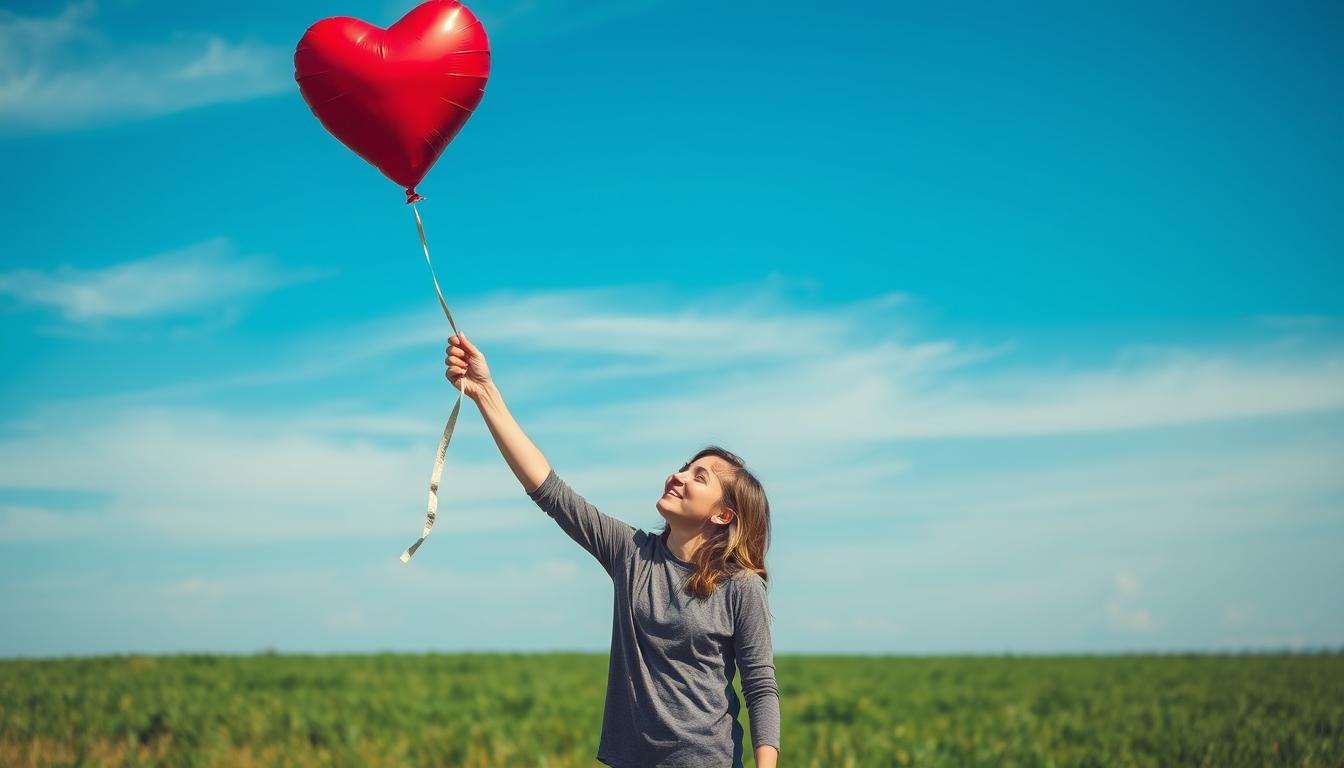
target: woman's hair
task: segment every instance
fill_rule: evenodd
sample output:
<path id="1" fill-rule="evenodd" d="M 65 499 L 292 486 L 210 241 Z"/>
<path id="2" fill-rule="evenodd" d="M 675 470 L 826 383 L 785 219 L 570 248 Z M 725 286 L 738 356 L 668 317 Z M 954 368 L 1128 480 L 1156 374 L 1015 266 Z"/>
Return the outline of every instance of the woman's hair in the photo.
<path id="1" fill-rule="evenodd" d="M 759 574 L 763 580 L 768 578 L 764 560 L 770 537 L 770 518 L 768 501 L 762 485 L 738 456 L 718 446 L 710 445 L 699 451 L 682 468 L 682 472 L 699 458 L 712 454 L 724 460 L 732 467 L 715 469 L 723 489 L 721 505 L 735 513 L 727 526 L 718 526 L 713 534 L 691 557 L 696 569 L 685 584 L 688 591 L 701 598 L 710 596 L 720 581 L 740 571 L 748 570 Z M 663 533 L 669 529 L 665 524 Z"/>

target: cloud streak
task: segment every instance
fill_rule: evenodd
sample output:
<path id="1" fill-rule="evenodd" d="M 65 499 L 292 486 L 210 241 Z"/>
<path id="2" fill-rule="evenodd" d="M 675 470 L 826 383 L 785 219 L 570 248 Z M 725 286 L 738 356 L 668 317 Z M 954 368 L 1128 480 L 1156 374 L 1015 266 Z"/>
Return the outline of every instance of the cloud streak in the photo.
<path id="1" fill-rule="evenodd" d="M 637 291 L 581 291 L 486 297 L 468 305 L 481 330 L 475 338 L 496 365 L 501 387 L 531 435 L 566 459 L 564 445 L 575 443 L 622 461 L 620 473 L 570 464 L 592 490 L 635 501 L 643 483 L 661 478 L 673 458 L 666 452 L 714 441 L 730 446 L 776 477 L 795 503 L 833 506 L 832 515 L 869 514 L 873 488 L 891 489 L 910 478 L 909 454 L 921 440 L 1022 437 L 1120 431 L 1337 408 L 1344 404 L 1344 373 L 1333 352 L 1294 361 L 1182 351 L 1137 364 L 1045 374 L 1019 366 L 987 370 L 985 362 L 1007 363 L 1004 352 L 948 339 L 918 339 L 909 329 L 874 335 L 874 325 L 900 329 L 905 299 L 892 295 L 823 310 L 786 306 L 769 286 L 752 292 L 737 286 L 734 310 L 716 313 L 714 303 L 669 312 L 631 307 L 615 298 Z M 205 498 L 236 508 L 257 507 L 259 518 L 238 529 L 263 537 L 301 536 L 310 524 L 266 517 L 277 507 L 321 518 L 335 535 L 366 535 L 382 523 L 359 519 L 356 510 L 377 508 L 389 497 L 417 497 L 451 389 L 438 378 L 398 395 L 398 406 L 370 408 L 349 400 L 325 402 L 308 397 L 281 415 L 205 405 L 161 406 L 165 390 L 114 400 L 67 401 L 32 410 L 0 448 L 6 467 L 0 482 L 58 489 L 69 485 L 61 457 L 72 429 L 92 455 L 104 455 L 86 489 L 123 488 L 123 502 L 145 526 L 184 534 L 204 529 L 193 509 Z M 362 376 L 389 365 L 388 358 L 442 343 L 443 327 L 417 314 L 283 345 L 265 369 L 231 375 L 221 383 L 197 382 L 196 394 L 317 379 L 342 371 Z M 255 265 L 230 278 L 164 280 L 131 305 L 138 314 L 181 310 L 204 299 L 207 285 L 215 299 L 279 281 Z M 479 436 L 458 438 L 451 458 L 454 498 L 470 505 L 515 502 L 515 481 L 492 460 L 461 463 Z M 650 363 L 685 385 L 642 397 L 639 383 L 626 380 L 617 400 L 601 396 L 576 404 L 586 369 L 617 361 L 635 367 Z M 125 273 L 173 272 L 139 263 L 89 277 L 78 291 L 66 285 L 59 304 L 75 318 L 103 317 L 111 296 L 127 294 Z M 1076 473 L 1042 481 L 1035 514 L 1048 497 L 1063 507 L 1091 502 L 1064 494 Z M 982 473 L 976 494 L 997 482 L 1002 505 L 1017 494 L 1012 480 Z M 1129 473 L 1135 488 L 1160 487 L 1162 473 Z M 128 438 L 144 447 L 133 463 L 118 456 Z M 813 467 L 822 444 L 835 458 Z M 821 471 L 831 483 L 796 482 Z M 495 446 L 481 440 L 475 447 L 491 456 Z M 557 380 L 568 380 L 568 394 L 555 393 Z M 181 268 L 193 259 L 160 259 Z M 1101 474 L 1090 479 L 1093 488 L 1108 484 Z M 1301 468 L 1274 465 L 1288 477 Z"/>
<path id="2" fill-rule="evenodd" d="M 229 239 L 216 238 L 168 252 L 105 267 L 88 269 L 64 266 L 49 270 L 21 269 L 0 273 L 0 295 L 8 295 L 24 306 L 56 310 L 66 322 L 76 325 L 100 325 L 106 322 L 197 314 L 213 310 L 217 304 L 274 290 L 291 284 L 322 277 L 319 271 L 281 269 L 262 256 L 239 256 Z"/>
<path id="3" fill-rule="evenodd" d="M 788 300 L 781 285 L 769 281 L 708 294 L 690 304 L 669 299 L 657 285 L 493 295 L 459 303 L 454 313 L 473 319 L 468 334 L 493 361 L 502 361 L 500 383 L 506 393 L 549 405 L 533 426 L 549 432 L 573 434 L 614 446 L 700 440 L 707 434 L 768 445 L 790 445 L 798 434 L 815 443 L 837 443 L 1107 433 L 1344 409 L 1344 350 L 1330 342 L 1284 351 L 1271 342 L 1210 349 L 1144 344 L 1117 350 L 1108 363 L 1086 367 L 1044 369 L 1012 360 L 1017 341 L 991 343 L 928 336 L 908 320 L 909 298 L 895 293 L 818 309 Z M 132 399 L 212 393 L 289 381 L 300 382 L 385 366 L 391 361 L 440 354 L 449 331 L 429 310 L 288 342 L 263 369 L 209 380 L 185 381 L 123 396 Z M 572 404 L 605 384 L 598 402 Z"/>
<path id="4" fill-rule="evenodd" d="M 160 42 L 124 46 L 116 44 L 94 26 L 95 3 L 82 2 L 70 5 L 54 17 L 31 17 L 0 9 L 0 133 L 16 134 L 76 130 L 115 122 L 149 118 L 223 102 L 243 101 L 282 93 L 294 87 L 288 50 L 253 40 L 230 40 L 211 34 L 180 32 Z"/>
<path id="5" fill-rule="evenodd" d="M 1116 574 L 1114 590 L 1106 605 L 1106 618 L 1113 626 L 1135 632 L 1146 632 L 1153 629 L 1152 618 L 1149 611 L 1137 604 L 1141 586 L 1137 577 L 1131 571 L 1121 571 Z"/>
<path id="6" fill-rule="evenodd" d="M 1257 546 L 1253 566 L 1239 556 L 1238 541 L 1273 542 L 1289 529 L 1327 531 L 1337 517 L 1339 437 L 1277 437 L 1248 444 L 1221 444 L 1194 452 L 1154 440 L 1114 456 L 1079 462 L 1046 462 L 1013 470 L 971 462 L 949 477 L 922 471 L 927 459 L 912 446 L 903 463 L 884 455 L 805 454 L 806 468 L 764 451 L 747 455 L 765 479 L 774 509 L 773 607 L 783 648 L 848 651 L 953 649 L 970 651 L 1092 649 L 1190 645 L 1173 625 L 1203 623 L 1197 645 L 1216 644 L 1229 623 L 1215 591 L 1204 615 L 1191 617 L 1185 603 L 1202 589 L 1191 573 L 1239 595 L 1282 568 L 1286 555 L 1296 567 L 1317 560 L 1310 551 Z M 242 548 L 311 539 L 358 541 L 367 565 L 394 558 L 418 530 L 436 423 L 427 422 L 417 446 L 319 429 L 311 413 L 269 415 L 162 409 L 104 415 L 104 421 L 79 412 L 0 442 L 0 487 L 97 489 L 113 499 L 100 509 L 71 512 L 32 505 L 0 506 L 0 540 L 16 543 L 71 539 L 176 543 L 193 547 Z M 594 575 L 596 567 L 530 504 L 479 426 L 463 430 L 451 459 L 430 563 L 457 563 L 472 546 L 499 546 L 480 557 L 522 557 L 524 552 L 560 559 L 552 571 Z M 652 506 L 667 453 L 650 449 L 596 464 L 575 442 L 544 434 L 538 442 L 567 481 L 605 511 L 647 529 L 659 522 Z M 262 600 L 267 576 L 236 584 L 224 574 L 182 577 L 173 594 Z M 537 596 L 530 584 L 518 583 L 510 593 L 495 584 L 491 598 L 526 612 Z M 1304 600 L 1303 584 L 1326 575 L 1305 570 L 1267 597 Z M 333 594 L 322 606 L 338 617 L 359 607 Z M 77 473 L 69 470 L 69 445 L 79 445 L 86 459 Z"/>
<path id="7" fill-rule="evenodd" d="M 814 650 L 1054 650 L 1217 645 L 1234 626 L 1222 605 L 1312 603 L 1311 586 L 1344 575 L 1325 558 L 1277 543 L 1304 529 L 1325 549 L 1338 529 L 1340 435 L 1330 425 L 1339 406 L 1339 356 L 1330 345 L 1280 356 L 1270 347 L 1118 350 L 1112 362 L 1066 370 L 1037 368 L 1012 358 L 1013 344 L 986 345 L 923 333 L 906 319 L 910 299 L 895 294 L 826 308 L 786 300 L 770 286 L 744 286 L 688 304 L 622 288 L 486 296 L 462 304 L 520 422 L 570 484 L 609 513 L 647 529 L 661 524 L 653 505 L 662 478 L 696 446 L 715 440 L 745 456 L 767 485 L 776 517 L 771 559 L 782 648 Z M 275 349 L 251 351 L 267 368 L 179 386 L 207 401 L 169 407 L 149 397 L 46 403 L 0 432 L 0 488 L 98 492 L 102 506 L 76 514 L 32 500 L 0 508 L 0 539 L 17 543 L 116 533 L 141 541 L 207 547 L 256 547 L 311 538 L 359 543 L 371 563 L 392 560 L 419 530 L 433 449 L 452 389 L 441 377 L 442 320 L 428 311 L 281 342 Z M 508 541 L 506 553 L 548 552 L 591 572 L 591 565 L 531 506 L 469 407 L 449 457 L 434 548 L 449 560 L 464 556 L 464 542 Z M 291 407 L 228 407 L 222 395 L 292 381 L 304 392 L 337 375 L 367 387 L 328 401 L 310 394 Z M 316 622 L 391 643 L 371 607 L 331 599 Z M 423 365 L 429 379 L 374 407 L 379 370 Z M 1339 621 L 1312 626 L 1257 613 L 1257 628 L 1329 642 Z M 228 576 L 186 575 L 178 592 L 227 593 Z M 1319 429 L 1303 418 L 1248 423 L 1247 416 L 1320 414 Z M 1075 443 L 1108 447 L 1089 456 L 1051 453 Z M 533 607 L 526 585 L 507 604 Z M 70 472 L 70 445 L 80 445 L 81 469 Z M 1191 594 L 1211 608 L 1191 619 Z M 1182 440 L 1154 428 L 1184 425 Z M 1249 561 L 1244 542 L 1267 542 Z M 945 467 L 948 445 L 966 457 Z M 482 629 L 510 632 L 506 617 Z"/>

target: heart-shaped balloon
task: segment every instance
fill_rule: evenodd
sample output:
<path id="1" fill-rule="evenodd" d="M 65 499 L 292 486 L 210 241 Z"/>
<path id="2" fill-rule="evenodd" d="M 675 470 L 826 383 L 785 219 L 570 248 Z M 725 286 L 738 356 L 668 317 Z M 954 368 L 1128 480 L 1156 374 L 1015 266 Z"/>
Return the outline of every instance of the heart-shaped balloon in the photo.
<path id="1" fill-rule="evenodd" d="M 325 128 L 344 144 L 406 190 L 409 203 L 420 199 L 415 188 L 482 99 L 490 65 L 489 44 L 481 22 L 457 0 L 430 0 L 418 6 L 386 30 L 350 17 L 330 17 L 313 24 L 301 38 L 295 52 L 295 77 L 304 100 Z"/>

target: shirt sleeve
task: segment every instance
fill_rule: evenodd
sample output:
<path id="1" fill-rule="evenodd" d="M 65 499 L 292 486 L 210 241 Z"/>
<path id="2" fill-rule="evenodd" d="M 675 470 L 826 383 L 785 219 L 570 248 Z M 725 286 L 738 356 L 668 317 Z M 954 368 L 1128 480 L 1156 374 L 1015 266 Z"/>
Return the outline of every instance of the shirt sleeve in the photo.
<path id="1" fill-rule="evenodd" d="M 542 484 L 528 495 L 539 507 L 555 520 L 564 532 L 598 560 L 609 575 L 614 574 L 618 565 L 624 562 L 634 547 L 635 527 L 601 512 L 556 475 L 553 468 Z"/>
<path id="2" fill-rule="evenodd" d="M 768 744 L 780 749 L 780 718 L 778 688 L 775 673 L 768 604 L 765 581 L 754 572 L 737 579 L 737 596 L 734 609 L 734 647 L 738 666 L 741 672 L 742 688 L 749 711 L 753 748 Z"/>

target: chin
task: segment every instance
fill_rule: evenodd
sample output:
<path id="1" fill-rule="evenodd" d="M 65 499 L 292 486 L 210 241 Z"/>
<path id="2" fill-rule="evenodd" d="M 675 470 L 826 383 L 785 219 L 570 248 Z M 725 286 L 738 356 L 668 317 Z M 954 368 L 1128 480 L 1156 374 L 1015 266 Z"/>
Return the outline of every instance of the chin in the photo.
<path id="1" fill-rule="evenodd" d="M 661 516 L 670 523 L 673 519 L 681 516 L 665 507 L 662 503 L 666 498 L 660 498 L 655 507 Z"/>

